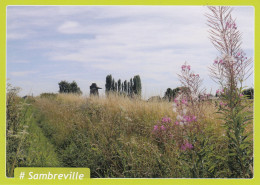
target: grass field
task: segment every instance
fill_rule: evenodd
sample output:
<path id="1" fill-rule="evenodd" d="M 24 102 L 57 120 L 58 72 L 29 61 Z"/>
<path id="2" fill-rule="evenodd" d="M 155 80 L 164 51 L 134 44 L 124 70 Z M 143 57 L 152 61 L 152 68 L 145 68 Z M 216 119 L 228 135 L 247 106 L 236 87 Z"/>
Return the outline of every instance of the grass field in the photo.
<path id="1" fill-rule="evenodd" d="M 107 97 L 86 97 L 69 94 L 60 94 L 53 96 L 22 99 L 18 97 L 14 98 L 7 108 L 12 112 L 19 112 L 8 117 L 8 125 L 15 125 L 8 128 L 7 145 L 7 176 L 13 176 L 13 168 L 19 166 L 50 166 L 73 167 L 88 167 L 91 171 L 91 177 L 106 177 L 149 178 L 223 178 L 232 177 L 232 171 L 228 168 L 227 157 L 227 138 L 223 122 L 216 113 L 217 107 L 210 101 L 204 102 L 205 106 L 204 115 L 191 127 L 182 128 L 174 123 L 177 114 L 172 111 L 172 103 L 165 101 L 155 101 L 151 102 L 114 95 Z M 154 125 L 161 123 L 163 117 L 168 117 L 172 120 L 168 123 L 171 127 L 171 138 L 166 135 L 156 135 L 154 131 Z M 189 130 L 189 136 L 192 140 L 193 147 L 189 150 L 182 150 L 177 142 L 183 134 L 184 129 Z M 249 140 L 251 146 L 248 155 L 252 156 L 253 146 L 252 136 Z M 251 122 L 246 128 L 248 133 L 253 132 L 253 126 Z M 253 172 L 252 164 L 248 170 L 248 175 L 242 177 L 249 178 Z"/>

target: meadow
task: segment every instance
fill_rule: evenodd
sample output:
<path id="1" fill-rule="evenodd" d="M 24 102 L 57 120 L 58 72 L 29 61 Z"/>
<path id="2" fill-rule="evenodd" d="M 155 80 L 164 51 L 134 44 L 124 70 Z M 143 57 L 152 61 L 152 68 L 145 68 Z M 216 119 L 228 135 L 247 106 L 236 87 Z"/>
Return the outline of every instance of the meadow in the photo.
<path id="1" fill-rule="evenodd" d="M 44 93 L 39 96 L 22 98 L 18 96 L 18 89 L 8 86 L 7 91 L 7 125 L 6 130 L 7 158 L 7 176 L 12 177 L 14 168 L 18 166 L 43 167 L 55 166 L 60 167 L 86 167 L 90 168 L 92 178 L 246 178 L 253 178 L 254 174 L 253 141 L 253 102 L 246 93 L 244 82 L 251 74 L 253 59 L 247 58 L 245 53 L 240 47 L 242 38 L 235 21 L 231 16 L 232 8 L 224 6 L 216 7 L 209 7 L 210 14 L 206 14 L 210 37 L 208 37 L 219 53 L 209 68 L 210 76 L 219 89 L 213 95 L 207 94 L 205 89 L 201 88 L 203 79 L 197 74 L 191 70 L 191 66 L 186 63 L 181 66 L 181 71 L 178 75 L 180 84 L 178 92 L 167 101 L 163 99 L 148 101 L 141 98 L 142 92 L 141 80 L 139 75 L 134 77 L 135 95 L 132 88 L 127 95 L 123 91 L 117 91 L 106 83 L 106 95 L 100 97 L 95 93 L 91 96 L 81 96 L 76 87 L 73 91 L 59 91 L 59 94 L 49 93 Z M 114 81 L 109 74 L 106 82 Z M 75 82 L 71 82 L 72 86 L 77 87 Z M 212 96 L 219 97 L 213 101 Z"/>
<path id="2" fill-rule="evenodd" d="M 195 122 L 191 123 L 192 127 L 177 125 L 175 121 L 177 115 L 173 110 L 173 102 L 163 101 L 155 101 L 149 102 L 144 100 L 115 95 L 100 97 L 95 96 L 87 97 L 70 94 L 61 94 L 39 97 L 28 97 L 24 100 L 14 94 L 7 108 L 12 114 L 8 118 L 7 141 L 7 176 L 12 176 L 14 167 L 21 166 L 33 166 L 86 167 L 90 168 L 92 178 L 102 177 L 133 178 L 224 178 L 233 177 L 234 173 L 229 167 L 227 151 L 228 147 L 228 140 L 224 123 L 216 112 L 218 108 L 215 101 L 203 101 L 205 114 Z M 183 148 L 177 142 L 183 135 L 183 129 L 191 129 L 192 147 Z M 251 178 L 253 173 L 253 167 L 251 162 L 245 174 L 236 177 Z M 170 129 L 170 133 L 166 130 L 155 134 L 156 126 L 161 124 Z M 252 159 L 253 146 L 253 139 L 249 137 L 250 147 L 247 156 Z M 246 128 L 246 133 L 252 133 L 253 126 L 251 122 Z M 248 109 L 252 110 L 252 104 Z"/>

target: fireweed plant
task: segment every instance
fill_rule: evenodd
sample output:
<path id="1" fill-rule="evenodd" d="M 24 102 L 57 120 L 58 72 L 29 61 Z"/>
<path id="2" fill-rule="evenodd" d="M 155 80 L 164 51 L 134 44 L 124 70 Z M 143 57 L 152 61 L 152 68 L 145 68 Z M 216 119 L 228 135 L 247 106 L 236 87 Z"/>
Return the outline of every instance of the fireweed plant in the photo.
<path id="1" fill-rule="evenodd" d="M 178 154 L 178 165 L 183 165 L 183 177 L 190 177 L 195 178 L 199 177 L 214 178 L 249 178 L 253 177 L 253 157 L 252 134 L 246 128 L 248 124 L 252 124 L 252 113 L 249 109 L 251 103 L 243 94 L 244 87 L 243 83 L 250 75 L 252 59 L 245 56 L 246 55 L 240 47 L 241 43 L 241 34 L 238 30 L 235 21 L 231 16 L 232 8 L 228 7 L 209 7 L 210 13 L 206 15 L 210 29 L 210 39 L 213 44 L 220 53 L 213 62 L 210 68 L 210 74 L 213 80 L 219 84 L 219 89 L 215 92 L 220 99 L 216 101 L 218 110 L 216 112 L 219 118 L 219 123 L 224 125 L 225 134 L 221 135 L 216 135 L 211 129 L 207 127 L 205 122 L 207 111 L 207 106 L 213 102 L 209 100 L 209 94 L 205 94 L 205 89 L 201 89 L 202 81 L 199 75 L 191 71 L 191 66 L 186 63 L 181 67 L 181 73 L 178 74 L 182 87 L 176 96 L 173 103 L 173 111 L 177 114 L 175 119 L 165 117 L 154 126 L 152 133 L 154 139 L 163 153 L 167 153 L 167 148 L 177 148 Z M 216 145 L 216 142 L 222 142 L 222 145 Z"/>
<path id="2" fill-rule="evenodd" d="M 245 53 L 240 47 L 242 42 L 242 38 L 235 21 L 231 15 L 232 11 L 232 8 L 223 6 L 217 7 L 210 6 L 208 8 L 210 13 L 206 14 L 208 27 L 210 27 L 209 32 L 210 36 L 209 37 L 212 43 L 219 52 L 220 54 L 213 62 L 209 69 L 210 69 L 210 75 L 215 82 L 219 84 L 220 89 L 216 92 L 219 97 L 219 104 L 218 113 L 224 122 L 226 133 L 223 137 L 227 137 L 228 145 L 226 158 L 225 159 L 230 171 L 230 177 L 235 178 L 249 178 L 253 177 L 253 158 L 252 133 L 245 131 L 248 124 L 252 123 L 252 112 L 248 111 L 248 107 L 252 102 L 248 101 L 242 94 L 244 89 L 243 83 L 251 74 L 252 62 L 253 62 L 251 58 L 247 58 Z"/>
<path id="3" fill-rule="evenodd" d="M 181 68 L 181 72 L 178 76 L 181 83 L 182 87 L 174 99 L 173 106 L 173 110 L 176 114 L 176 119 L 172 119 L 168 117 L 164 117 L 161 121 L 154 125 L 153 132 L 153 136 L 158 145 L 159 148 L 161 148 L 162 152 L 167 152 L 166 149 L 171 144 L 173 148 L 177 148 L 179 153 L 178 158 L 179 165 L 185 166 L 185 174 L 183 174 L 183 177 L 190 177 L 194 178 L 203 177 L 210 177 L 209 163 L 210 161 L 206 155 L 210 151 L 208 143 L 209 143 L 209 139 L 206 137 L 202 137 L 205 133 L 204 125 L 199 122 L 205 117 L 205 109 L 207 105 L 209 95 L 205 94 L 205 90 L 201 88 L 202 80 L 199 75 L 191 71 L 191 66 L 185 63 Z"/>

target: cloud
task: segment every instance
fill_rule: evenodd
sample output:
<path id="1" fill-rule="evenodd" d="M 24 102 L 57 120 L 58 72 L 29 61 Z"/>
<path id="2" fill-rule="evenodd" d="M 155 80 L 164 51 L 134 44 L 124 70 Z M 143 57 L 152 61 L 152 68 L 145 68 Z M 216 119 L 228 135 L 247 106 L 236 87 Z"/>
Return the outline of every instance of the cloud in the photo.
<path id="1" fill-rule="evenodd" d="M 37 71 L 17 71 L 15 72 L 10 72 L 11 75 L 15 77 L 19 77 L 26 76 L 28 75 L 37 73 Z"/>
<path id="2" fill-rule="evenodd" d="M 31 62 L 27 60 L 21 60 L 17 59 L 19 60 L 9 60 L 8 63 L 12 63 L 21 64 L 27 64 Z"/>
<path id="3" fill-rule="evenodd" d="M 27 34 L 17 33 L 8 33 L 7 35 L 7 39 L 11 40 L 22 39 L 26 38 L 28 35 Z"/>
<path id="4" fill-rule="evenodd" d="M 54 72 L 45 74 L 41 71 L 37 77 L 45 79 L 55 80 L 64 79 L 82 81 L 81 78 L 88 78 L 87 82 L 83 84 L 88 92 L 88 83 L 97 81 L 102 85 L 106 75 L 111 73 L 115 78 L 128 79 L 139 73 L 142 79 L 144 88 L 146 92 L 159 93 L 168 87 L 178 85 L 177 74 L 181 65 L 186 61 L 191 65 L 193 70 L 205 78 L 205 84 L 210 88 L 212 84 L 208 77 L 208 68 L 218 53 L 208 39 L 208 29 L 204 15 L 208 8 L 200 6 L 32 6 L 25 6 L 21 7 L 13 6 L 7 9 L 8 34 L 12 40 L 8 46 L 10 64 L 14 61 L 11 54 L 16 54 L 21 61 L 33 61 L 30 70 L 43 69 Z M 237 18 L 237 26 L 243 33 L 243 47 L 251 53 L 253 52 L 254 16 L 253 8 L 248 7 L 235 7 L 233 16 Z M 15 65 L 9 65 L 8 70 L 13 71 L 13 75 L 24 75 Z"/>
<path id="5" fill-rule="evenodd" d="M 81 33 L 82 31 L 80 27 L 78 22 L 72 21 L 67 21 L 65 22 L 61 25 L 58 27 L 58 31 L 61 33 L 74 34 Z"/>

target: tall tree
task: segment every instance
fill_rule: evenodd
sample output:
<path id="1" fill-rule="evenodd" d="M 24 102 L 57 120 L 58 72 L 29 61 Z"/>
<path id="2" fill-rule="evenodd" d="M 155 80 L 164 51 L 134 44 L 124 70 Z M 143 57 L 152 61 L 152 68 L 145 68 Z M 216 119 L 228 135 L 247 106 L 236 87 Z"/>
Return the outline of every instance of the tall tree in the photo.
<path id="1" fill-rule="evenodd" d="M 130 82 L 130 94 L 132 97 L 133 91 L 133 79 L 131 77 Z"/>
<path id="2" fill-rule="evenodd" d="M 130 82 L 127 82 L 127 94 L 130 95 Z"/>
<path id="3" fill-rule="evenodd" d="M 141 94 L 142 88 L 140 76 L 139 75 L 135 75 L 137 76 L 134 76 L 133 81 L 133 90 L 134 94 L 138 95 L 139 97 Z"/>
<path id="4" fill-rule="evenodd" d="M 118 92 L 121 92 L 121 79 L 119 79 L 117 83 L 118 88 Z"/>
<path id="5" fill-rule="evenodd" d="M 115 87 L 114 91 L 117 92 L 118 90 L 118 86 L 116 81 L 115 83 Z"/>
<path id="6" fill-rule="evenodd" d="M 111 90 L 114 91 L 115 91 L 115 81 L 113 77 L 112 82 L 112 86 Z"/>
<path id="7" fill-rule="evenodd" d="M 123 90 L 126 94 L 127 92 L 127 88 L 128 90 L 127 85 L 127 81 L 125 79 L 124 84 L 124 88 Z"/>
<path id="8" fill-rule="evenodd" d="M 106 93 L 107 93 L 112 90 L 112 75 L 110 74 L 111 75 L 107 75 L 106 80 L 105 89 L 106 87 Z"/>

